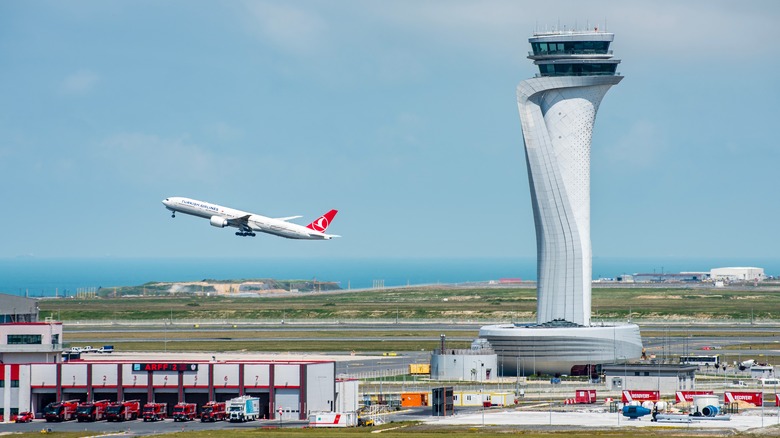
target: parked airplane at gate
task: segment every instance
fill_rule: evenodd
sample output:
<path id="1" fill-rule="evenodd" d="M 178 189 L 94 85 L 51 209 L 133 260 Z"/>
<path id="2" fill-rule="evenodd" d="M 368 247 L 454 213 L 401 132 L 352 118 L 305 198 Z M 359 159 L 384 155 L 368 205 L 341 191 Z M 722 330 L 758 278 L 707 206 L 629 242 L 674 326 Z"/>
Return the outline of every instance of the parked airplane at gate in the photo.
<path id="1" fill-rule="evenodd" d="M 233 227 L 238 228 L 237 236 L 256 236 L 255 231 L 262 232 L 292 239 L 327 240 L 342 236 L 326 234 L 326 230 L 336 215 L 338 210 L 331 210 L 305 226 L 288 222 L 288 221 L 302 216 L 295 216 L 280 218 L 271 218 L 193 199 L 180 197 L 170 197 L 162 201 L 166 208 L 172 211 L 172 218 L 178 212 L 209 219 L 211 225 L 218 228 Z"/>

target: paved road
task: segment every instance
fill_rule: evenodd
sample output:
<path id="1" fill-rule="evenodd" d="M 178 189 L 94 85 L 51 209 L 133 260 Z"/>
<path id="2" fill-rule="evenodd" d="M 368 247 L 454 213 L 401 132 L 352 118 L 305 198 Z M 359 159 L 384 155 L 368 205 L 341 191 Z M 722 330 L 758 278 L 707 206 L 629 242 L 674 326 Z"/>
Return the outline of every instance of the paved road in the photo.
<path id="1" fill-rule="evenodd" d="M 274 428 L 280 426 L 280 422 L 276 420 L 271 420 L 242 423 L 231 423 L 226 421 L 211 423 L 203 423 L 199 421 L 185 422 L 175 422 L 171 419 L 157 422 L 144 422 L 139 420 L 117 423 L 102 421 L 90 423 L 84 422 L 70 421 L 59 423 L 48 423 L 43 420 L 36 420 L 31 423 L 21 424 L 2 424 L 2 432 L 38 432 L 45 428 L 55 432 L 76 432 L 83 431 L 109 433 L 127 433 L 131 436 L 136 436 L 183 431 L 247 429 L 262 427 Z M 309 422 L 298 421 L 286 421 L 281 423 L 281 427 L 303 427 Z"/>

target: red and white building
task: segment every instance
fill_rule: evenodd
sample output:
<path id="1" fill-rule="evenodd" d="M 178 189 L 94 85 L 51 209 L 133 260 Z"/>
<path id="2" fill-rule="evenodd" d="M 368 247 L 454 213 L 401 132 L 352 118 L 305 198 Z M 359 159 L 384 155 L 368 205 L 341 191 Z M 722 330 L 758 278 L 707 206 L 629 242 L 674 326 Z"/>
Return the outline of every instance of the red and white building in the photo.
<path id="1" fill-rule="evenodd" d="M 5 365 L 0 377 L 5 383 L 0 390 L 3 410 L 7 407 L 13 412 L 29 410 L 40 413 L 50 401 L 77 399 L 87 401 L 102 399 L 115 400 L 139 399 L 142 404 L 149 402 L 167 403 L 170 410 L 178 402 L 196 403 L 199 407 L 210 401 L 225 401 L 240 395 L 251 395 L 260 398 L 260 418 L 273 419 L 305 420 L 311 412 L 333 411 L 336 405 L 335 361 L 173 361 L 169 362 L 79 361 L 63 363 L 37 363 Z"/>

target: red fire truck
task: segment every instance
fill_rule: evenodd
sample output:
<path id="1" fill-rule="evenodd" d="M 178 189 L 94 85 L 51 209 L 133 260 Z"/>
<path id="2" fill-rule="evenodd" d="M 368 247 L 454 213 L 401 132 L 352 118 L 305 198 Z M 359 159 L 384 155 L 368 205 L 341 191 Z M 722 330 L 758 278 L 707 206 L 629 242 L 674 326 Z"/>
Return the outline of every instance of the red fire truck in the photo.
<path id="1" fill-rule="evenodd" d="M 211 401 L 202 407 L 201 418 L 201 422 L 205 422 L 208 421 L 212 422 L 219 421 L 224 421 L 226 418 L 226 402 L 219 402 Z"/>
<path id="2" fill-rule="evenodd" d="M 108 400 L 100 400 L 102 401 L 84 402 L 77 407 L 76 412 L 78 422 L 102 420 L 106 418 L 106 409 L 111 402 Z"/>
<path id="3" fill-rule="evenodd" d="M 197 415 L 197 405 L 194 403 L 179 403 L 174 406 L 172 416 L 175 422 L 182 421 L 191 421 L 195 419 Z"/>
<path id="4" fill-rule="evenodd" d="M 139 417 L 140 407 L 140 400 L 130 400 L 127 401 L 111 403 L 106 409 L 106 418 L 108 422 L 117 421 L 135 420 Z"/>
<path id="5" fill-rule="evenodd" d="M 49 403 L 44 409 L 44 415 L 47 422 L 52 422 L 56 421 L 58 422 L 71 420 L 76 417 L 76 410 L 81 400 L 75 399 L 72 400 Z"/>
<path id="6" fill-rule="evenodd" d="M 148 403 L 144 405 L 143 412 L 143 421 L 153 421 L 164 420 L 167 416 L 167 403 Z"/>

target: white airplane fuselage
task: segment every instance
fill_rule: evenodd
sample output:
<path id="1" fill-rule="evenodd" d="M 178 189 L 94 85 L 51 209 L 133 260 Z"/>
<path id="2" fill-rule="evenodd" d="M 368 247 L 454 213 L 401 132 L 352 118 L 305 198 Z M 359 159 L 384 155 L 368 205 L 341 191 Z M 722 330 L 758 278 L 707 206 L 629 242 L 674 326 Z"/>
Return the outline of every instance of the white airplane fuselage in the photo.
<path id="1" fill-rule="evenodd" d="M 272 218 L 219 205 L 193 199 L 181 197 L 170 197 L 162 201 L 166 208 L 172 211 L 175 218 L 175 213 L 182 213 L 208 219 L 212 226 L 220 228 L 231 227 L 237 228 L 241 231 L 237 235 L 254 235 L 253 231 L 261 232 L 292 239 L 321 240 L 327 240 L 339 236 L 327 234 L 305 226 L 286 221 L 295 217 L 282 219 Z"/>

